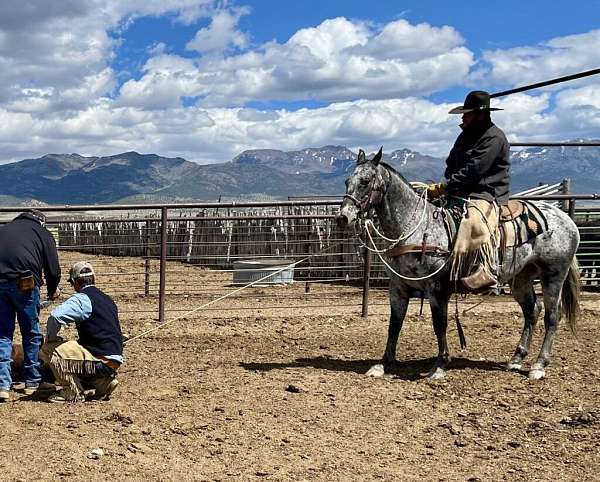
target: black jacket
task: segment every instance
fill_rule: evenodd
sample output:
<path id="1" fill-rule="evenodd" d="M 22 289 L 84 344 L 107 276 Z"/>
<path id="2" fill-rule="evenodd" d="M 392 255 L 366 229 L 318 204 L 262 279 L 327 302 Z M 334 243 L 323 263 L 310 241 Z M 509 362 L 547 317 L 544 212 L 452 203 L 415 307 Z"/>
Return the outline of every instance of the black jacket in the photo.
<path id="1" fill-rule="evenodd" d="M 510 191 L 510 165 L 509 144 L 503 132 L 489 120 L 482 123 L 472 124 L 459 135 L 446 161 L 445 177 L 447 181 L 447 193 L 466 198 L 471 197 L 484 199 L 490 201 L 496 200 L 500 204 L 507 204 Z"/>
<path id="2" fill-rule="evenodd" d="M 56 245 L 52 235 L 35 217 L 28 213 L 23 213 L 12 221 L 0 227 L 0 281 L 4 281 L 18 279 L 25 271 L 31 271 L 38 287 L 43 285 L 42 270 L 46 279 L 48 293 L 54 293 L 60 281 L 61 273 Z"/>

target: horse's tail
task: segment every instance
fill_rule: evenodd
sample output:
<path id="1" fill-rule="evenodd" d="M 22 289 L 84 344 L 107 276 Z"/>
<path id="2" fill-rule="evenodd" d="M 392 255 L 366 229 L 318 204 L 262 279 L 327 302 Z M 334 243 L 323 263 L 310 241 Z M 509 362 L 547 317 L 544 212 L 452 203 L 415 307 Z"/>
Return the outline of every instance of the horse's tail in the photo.
<path id="1" fill-rule="evenodd" d="M 562 314 L 567 320 L 568 325 L 572 333 L 575 334 L 577 326 L 577 319 L 580 314 L 580 300 L 581 284 L 579 267 L 576 257 L 574 256 L 569 269 L 568 275 L 564 282 L 561 297 Z"/>

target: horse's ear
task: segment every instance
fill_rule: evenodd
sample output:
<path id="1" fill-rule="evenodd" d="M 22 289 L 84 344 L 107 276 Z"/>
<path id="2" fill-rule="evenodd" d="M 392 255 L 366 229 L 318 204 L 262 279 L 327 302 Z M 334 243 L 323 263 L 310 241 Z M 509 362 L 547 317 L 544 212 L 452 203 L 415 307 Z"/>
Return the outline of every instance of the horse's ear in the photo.
<path id="1" fill-rule="evenodd" d="M 361 149 L 359 149 L 358 157 L 357 162 L 359 164 L 365 163 L 366 161 L 366 156 L 365 152 Z"/>
<path id="2" fill-rule="evenodd" d="M 382 146 L 372 160 L 372 161 L 376 166 L 381 160 L 382 156 L 382 152 L 383 146 Z"/>

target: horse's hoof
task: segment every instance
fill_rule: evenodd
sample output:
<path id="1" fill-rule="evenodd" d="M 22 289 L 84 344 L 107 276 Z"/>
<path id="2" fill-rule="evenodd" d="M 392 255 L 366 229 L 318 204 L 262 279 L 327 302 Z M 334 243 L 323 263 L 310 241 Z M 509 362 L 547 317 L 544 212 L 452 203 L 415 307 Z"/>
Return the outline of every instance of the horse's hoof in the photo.
<path id="1" fill-rule="evenodd" d="M 507 364 L 507 369 L 511 371 L 520 371 L 522 368 L 522 363 L 520 362 L 509 361 Z"/>
<path id="2" fill-rule="evenodd" d="M 431 380 L 439 380 L 445 377 L 446 375 L 446 371 L 439 367 L 436 367 L 429 372 L 428 378 Z"/>
<path id="3" fill-rule="evenodd" d="M 385 374 L 384 365 L 382 364 L 375 364 L 377 365 L 373 365 L 366 373 L 366 376 L 373 377 L 381 377 Z"/>
<path id="4" fill-rule="evenodd" d="M 543 368 L 532 368 L 529 372 L 529 379 L 532 380 L 539 380 L 544 378 L 545 376 L 545 369 Z"/>

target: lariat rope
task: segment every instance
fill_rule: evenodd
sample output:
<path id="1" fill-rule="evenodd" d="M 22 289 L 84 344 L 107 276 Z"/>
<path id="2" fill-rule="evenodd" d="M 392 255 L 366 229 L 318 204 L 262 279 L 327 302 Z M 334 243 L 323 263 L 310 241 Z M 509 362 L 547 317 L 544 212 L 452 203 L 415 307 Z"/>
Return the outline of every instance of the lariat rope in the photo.
<path id="1" fill-rule="evenodd" d="M 376 253 L 383 264 L 395 275 L 402 279 L 409 281 L 419 281 L 431 278 L 435 276 L 439 273 L 446 267 L 449 262 L 451 258 L 450 255 L 442 265 L 442 266 L 432 273 L 422 277 L 410 277 L 403 275 L 399 273 L 391 267 L 389 263 L 385 260 L 381 253 L 383 252 L 376 249 Z M 366 232 L 368 237 L 371 243 L 374 247 L 375 244 L 370 232 L 367 227 Z"/>
<path id="2" fill-rule="evenodd" d="M 423 223 L 427 216 L 428 204 L 427 185 L 423 183 L 411 183 L 414 187 L 423 188 L 423 192 L 419 197 L 419 204 L 423 202 L 423 210 L 420 218 L 416 226 L 407 233 L 401 235 L 395 239 L 388 238 L 376 228 L 372 220 L 367 218 L 364 222 L 364 229 L 368 238 L 367 242 L 363 241 L 358 233 L 355 233 L 364 248 L 371 252 L 376 253 L 379 258 L 389 271 L 400 278 L 409 281 L 420 281 L 434 277 L 442 271 L 447 265 L 451 258 L 449 256 L 441 267 L 432 273 L 422 277 L 409 277 L 399 273 L 383 258 L 382 254 L 398 245 L 401 242 L 411 237 L 419 228 Z M 392 244 L 384 249 L 377 248 L 376 244 L 371 234 L 372 229 L 377 236 Z M 352 195 L 345 195 L 353 201 L 355 205 L 360 206 L 360 204 Z M 414 209 L 411 221 L 414 217 L 418 209 Z M 372 246 L 369 246 L 369 241 Z"/>
<path id="3" fill-rule="evenodd" d="M 213 304 L 229 297 L 245 289 L 261 282 L 268 278 L 297 265 L 317 255 L 321 254 L 342 243 L 336 243 L 327 247 L 300 260 L 283 267 L 239 288 L 206 303 L 196 308 L 165 322 L 162 323 L 125 341 L 124 344 L 127 344 L 150 333 L 158 330 L 168 325 L 197 312 Z"/>
<path id="4" fill-rule="evenodd" d="M 405 234 L 401 234 L 397 239 L 392 239 L 387 237 L 378 230 L 371 219 L 365 219 L 365 228 L 368 232 L 369 226 L 370 226 L 377 236 L 391 243 L 385 250 L 379 250 L 373 243 L 373 249 L 365 244 L 364 245 L 369 251 L 377 253 L 382 253 L 394 247 L 403 241 L 411 237 L 420 227 L 426 218 L 428 206 L 427 199 L 427 190 L 424 188 L 423 193 L 419 198 L 419 204 L 423 201 L 423 209 L 420 220 L 411 231 Z M 411 222 L 416 212 L 416 208 L 411 218 Z"/>

